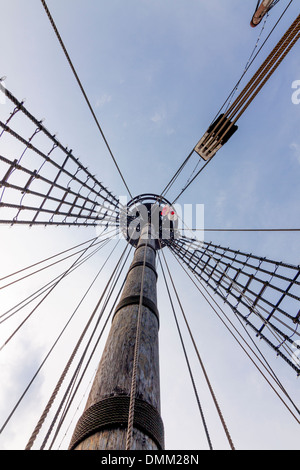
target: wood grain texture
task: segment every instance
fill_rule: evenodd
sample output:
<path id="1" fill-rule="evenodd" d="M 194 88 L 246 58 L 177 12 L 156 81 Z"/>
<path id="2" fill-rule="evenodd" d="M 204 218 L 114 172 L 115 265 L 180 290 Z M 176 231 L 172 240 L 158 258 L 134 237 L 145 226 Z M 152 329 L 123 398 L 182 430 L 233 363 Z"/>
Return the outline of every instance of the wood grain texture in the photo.
<path id="1" fill-rule="evenodd" d="M 139 305 L 126 305 L 117 311 L 113 318 L 110 331 L 86 405 L 86 409 L 105 398 L 123 395 L 129 396 L 130 394 L 138 311 Z M 140 344 L 136 383 L 136 397 L 145 401 L 150 404 L 160 413 L 159 348 L 158 337 L 159 326 L 157 316 L 148 308 L 142 305 L 141 329 Z M 127 429 L 119 426 L 114 429 L 106 429 L 100 430 L 87 438 L 77 446 L 75 450 L 124 450 L 126 446 L 126 437 Z M 156 252 L 151 247 L 155 247 L 155 240 L 147 240 L 148 246 L 137 246 L 132 264 L 143 261 L 146 254 L 145 260 L 152 265 L 152 269 L 146 265 L 144 273 L 143 294 L 157 305 L 156 277 L 155 270 Z M 133 295 L 140 295 L 142 278 L 143 266 L 137 266 L 129 271 L 120 300 Z M 147 435 L 134 427 L 133 440 L 133 449 L 140 450 L 157 450 L 157 444 Z M 146 239 L 141 239 L 139 244 L 144 244 Z"/>

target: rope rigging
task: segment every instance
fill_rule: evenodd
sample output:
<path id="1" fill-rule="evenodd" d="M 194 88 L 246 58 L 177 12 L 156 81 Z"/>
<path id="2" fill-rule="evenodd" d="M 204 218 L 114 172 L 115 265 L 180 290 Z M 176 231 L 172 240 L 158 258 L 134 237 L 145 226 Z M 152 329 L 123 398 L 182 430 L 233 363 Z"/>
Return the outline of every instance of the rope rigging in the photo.
<path id="1" fill-rule="evenodd" d="M 210 450 L 214 450 L 213 449 L 210 436 L 207 426 L 202 407 L 196 387 L 189 360 L 187 354 L 178 322 L 173 303 L 165 276 L 162 264 L 160 263 L 169 299 L 175 320 L 182 347 L 183 349 L 185 358 L 189 372 L 190 377 L 194 391 L 198 406 L 198 407 L 203 425 L 205 431 L 206 437 L 208 444 Z"/>
<path id="2" fill-rule="evenodd" d="M 54 290 L 59 284 L 76 266 L 87 252 L 91 248 L 95 245 L 96 239 L 89 244 L 81 253 L 73 263 L 60 275 L 55 278 L 54 282 L 50 282 L 49 288 L 42 290 L 41 295 L 46 292 L 42 298 L 33 308 L 20 323 L 0 347 L 0 352 L 11 340 L 15 335 L 24 325 L 28 321 L 36 311 Z M 7 314 L 7 311 L 3 316 Z M 10 317 L 13 315 L 11 313 Z M 9 312 L 12 310 L 11 308 Z"/>
<path id="3" fill-rule="evenodd" d="M 84 247 L 83 249 L 77 251 L 67 256 L 47 265 L 42 267 L 35 271 L 25 275 L 6 284 L 2 286 L 0 286 L 0 290 L 11 286 L 29 277 L 39 273 L 72 257 L 80 253 L 85 252 L 85 251 Z M 94 240 L 95 242 L 92 246 L 96 246 L 103 243 L 103 242 L 108 240 L 109 239 L 97 241 L 99 237 L 95 237 L 92 241 Z M 71 248 L 65 251 L 53 256 L 52 259 L 59 256 L 63 253 L 73 250 L 73 248 Z M 29 266 L 25 268 L 22 269 L 17 272 L 28 270 L 33 266 Z M 0 280 L 16 275 L 18 273 L 13 273 Z M 37 263 L 38 265 L 43 263 L 47 260 L 44 260 Z M 77 246 L 81 246 L 89 242 L 85 242 L 81 244 Z M 115 235 L 115 230 L 114 233 Z"/>
<path id="4" fill-rule="evenodd" d="M 16 106 L 5 122 L 0 121 L 1 132 L 0 137 L 8 149 L 16 139 L 25 147 L 18 160 L 0 154 L 0 164 L 2 164 L 0 176 L 0 187 L 2 191 L 0 201 L 0 207 L 2 218 L 0 215 L 0 224 L 47 225 L 90 226 L 119 226 L 119 200 L 73 155 L 72 151 L 65 147 L 43 126 L 42 122 L 37 119 L 24 107 L 24 103 L 16 99 L 10 91 L 0 83 L 0 91 Z M 34 126 L 32 136 L 28 139 L 22 136 L 11 127 L 16 115 L 20 113 Z M 38 146 L 34 144 L 38 133 L 40 137 Z M 51 149 L 47 152 L 43 149 L 47 146 Z M 27 205 L 23 204 L 24 199 L 28 201 Z"/>
<path id="5" fill-rule="evenodd" d="M 39 433 L 44 422 L 53 404 L 57 394 L 73 361 L 86 334 L 92 322 L 107 291 L 122 260 L 127 250 L 128 246 L 126 246 L 107 283 L 91 315 L 88 320 L 84 329 L 78 340 L 76 345 L 62 373 L 46 406 L 26 446 L 25 450 L 30 450 L 32 447 L 36 438 Z M 101 311 L 98 320 L 99 322 L 102 316 L 103 311 Z M 85 355 L 87 351 L 87 347 L 86 346 L 84 354 Z M 77 375 L 77 371 L 74 372 L 75 376 Z M 80 363 L 80 365 L 82 361 L 82 357 Z"/>
<path id="6" fill-rule="evenodd" d="M 181 191 L 172 202 L 173 205 L 188 188 L 192 184 L 213 158 L 217 152 L 232 136 L 237 131 L 237 122 L 276 70 L 286 56 L 297 42 L 300 36 L 300 16 L 298 16 L 272 51 L 233 103 L 222 114 L 221 112 L 224 107 L 233 96 L 246 73 L 259 53 L 262 49 L 291 4 L 293 0 L 291 0 L 280 17 L 259 50 L 252 59 L 253 51 L 242 75 L 206 132 L 190 153 L 163 191 L 163 196 L 167 193 L 178 177 L 195 151 L 205 162 L 195 175 L 190 177 Z M 196 167 L 198 166 L 199 162 L 197 162 Z M 195 172 L 195 168 L 192 174 Z"/>
<path id="7" fill-rule="evenodd" d="M 2 314 L 0 318 L 7 316 L 8 317 L 1 321 L 2 323 L 25 307 L 45 293 L 49 292 L 51 288 L 55 287 L 58 281 L 68 276 L 76 270 L 97 253 L 102 249 L 104 245 L 100 246 L 87 255 L 85 257 L 81 258 L 79 262 L 75 261 L 73 267 L 67 271 L 65 270 L 60 274 L 47 283 L 27 297 L 22 300 L 8 310 Z M 106 239 L 102 241 L 105 244 L 110 240 Z"/>
<path id="8" fill-rule="evenodd" d="M 63 41 L 48 7 L 45 0 L 40 0 L 43 6 L 49 19 L 53 29 L 57 37 L 65 55 L 74 75 L 83 95 L 92 115 L 108 150 L 111 157 L 122 180 L 131 198 L 133 197 L 129 189 L 115 158 L 101 127 L 94 111 L 81 82 L 74 66 L 71 60 Z"/>
<path id="9" fill-rule="evenodd" d="M 253 348 L 246 340 L 239 330 L 238 330 L 224 310 L 204 285 L 202 281 L 195 274 L 192 270 L 193 278 L 187 269 L 180 261 L 179 257 L 171 250 L 172 253 L 175 259 L 192 282 L 213 311 L 224 325 L 237 343 L 245 353 L 278 397 L 283 403 L 294 418 L 299 422 L 298 418 L 295 415 L 264 373 L 256 361 L 258 361 L 265 371 L 285 395 L 295 409 L 298 415 L 300 414 L 299 408 L 295 404 L 285 388 L 280 381 L 264 356 L 243 325 L 243 329 L 247 336 L 258 352 L 259 357 Z M 236 317 L 241 325 L 238 315 Z M 218 310 L 222 313 L 222 317 L 218 311 Z M 246 351 L 246 346 L 250 350 Z M 245 344 L 244 347 L 241 341 Z M 253 356 L 251 358 L 250 352 Z"/>
<path id="10" fill-rule="evenodd" d="M 285 353 L 286 346 L 292 345 L 299 349 L 300 347 L 293 339 L 299 335 L 298 329 L 299 317 L 299 295 L 294 294 L 296 286 L 300 285 L 299 277 L 300 273 L 300 267 L 245 253 L 205 242 L 201 243 L 194 240 L 184 238 L 180 240 L 173 241 L 168 244 L 172 251 L 202 280 L 249 326 L 253 329 L 257 336 L 262 339 L 300 376 L 300 368 L 289 358 L 293 357 L 290 350 L 289 355 Z M 261 320 L 258 324 L 257 319 Z"/>
<path id="11" fill-rule="evenodd" d="M 86 364 L 77 383 L 76 388 L 74 382 L 74 390 L 70 398 L 68 403 L 65 407 L 65 409 L 58 425 L 54 436 L 50 445 L 49 450 L 51 449 L 54 443 L 60 429 L 66 417 L 71 405 L 75 398 L 79 387 L 86 373 L 91 360 L 94 356 L 97 348 L 102 337 L 109 320 L 111 317 L 125 283 L 125 278 L 119 290 L 111 307 L 108 315 L 99 334 L 96 342 L 90 354 Z M 131 248 L 124 262 L 122 267 L 120 268 L 120 272 L 115 274 L 114 284 L 107 295 L 107 297 L 101 312 L 104 312 L 113 293 L 117 283 L 122 273 L 131 251 Z M 81 359 L 80 364 L 81 368 L 82 361 Z M 78 370 L 79 373 L 79 367 Z"/>
<path id="12" fill-rule="evenodd" d="M 130 249 L 121 267 L 121 262 L 125 255 L 126 248 L 119 260 L 117 267 L 113 274 L 111 280 L 109 289 L 95 325 L 75 370 L 64 395 L 59 405 L 55 415 L 48 430 L 41 446 L 40 450 L 44 449 L 64 404 L 69 395 L 69 398 L 61 417 L 49 448 L 50 451 L 73 401 L 80 385 L 88 368 L 98 346 L 109 320 L 110 319 L 124 284 L 125 280 L 123 282 L 116 296 L 112 306 L 104 323 L 91 352 L 90 353 L 80 377 L 78 379 L 80 370 L 83 366 L 83 362 L 88 352 L 88 349 L 91 345 L 92 340 L 96 334 L 101 320 L 122 273 L 131 251 Z M 76 379 L 78 378 L 76 387 L 75 388 Z"/>
<path id="13" fill-rule="evenodd" d="M 54 290 L 65 278 L 109 243 L 120 230 L 121 203 L 73 154 L 71 150 L 61 144 L 24 106 L 24 102 L 18 100 L 0 82 L 0 89 L 14 106 L 6 120 L 0 121 L 0 142 L 17 142 L 23 147 L 16 159 L 8 154 L 0 155 L 0 224 L 91 227 L 103 227 L 103 234 L 1 277 L 0 291 L 76 256 L 76 260 L 67 269 L 29 296 L 0 315 L 0 324 L 8 320 L 25 307 L 38 299 L 36 304 L 0 347 L 1 351 Z M 179 239 L 168 241 L 167 247 L 218 316 L 214 303 L 222 310 L 209 291 L 213 292 L 228 306 L 251 340 L 255 344 L 246 329 L 247 325 L 300 376 L 300 368 L 290 359 L 293 355 L 292 346 L 300 350 L 300 343 L 294 340 L 300 336 L 300 318 L 299 303 L 300 267 L 205 242 L 201 243 L 180 235 Z M 237 122 L 300 37 L 300 14 L 233 103 L 232 99 L 248 69 L 266 41 L 254 57 L 260 36 L 239 81 L 223 106 L 228 106 L 222 115 L 222 108 L 202 138 L 189 154 L 157 199 L 161 201 L 178 179 L 194 153 L 201 156 L 185 186 L 172 202 L 173 205 L 195 180 L 237 129 Z M 49 449 L 53 446 L 67 417 L 86 372 L 124 285 L 124 280 L 99 335 L 98 328 L 132 250 L 125 256 L 129 243 L 124 249 L 94 309 L 85 326 L 27 443 L 26 450 L 31 450 L 70 371 L 72 375 L 41 445 L 41 451 L 45 448 L 50 437 L 54 433 Z M 144 277 L 146 254 L 145 249 L 136 332 L 126 442 L 126 450 L 132 450 L 136 391 L 136 376 L 139 357 Z M 16 403 L 0 430 L 1 434 L 13 416 L 113 253 L 118 243 L 113 248 Z M 165 266 L 208 387 L 231 449 L 235 448 L 186 317 L 165 256 L 162 251 Z M 45 1 L 41 0 L 43 6 L 114 163 L 128 192 L 132 196 L 91 105 Z M 201 417 L 209 448 L 213 449 L 205 418 L 176 314 L 170 290 L 159 252 L 158 257 Z M 300 415 L 299 410 L 262 354 L 262 360 L 242 336 L 248 348 Z M 299 232 L 298 228 L 234 228 L 206 228 L 202 231 L 229 232 Z M 13 126 L 17 115 L 34 127 L 26 138 Z M 291 410 L 252 357 L 240 342 L 235 338 L 269 384 L 299 424 L 299 419 Z M 97 321 L 74 367 L 75 360 L 94 320 Z M 38 135 L 46 140 L 48 147 L 36 144 Z M 271 32 L 269 37 L 293 0 L 291 0 Z M 97 340 L 87 358 L 93 340 L 98 333 Z M 194 274 L 194 281 L 187 270 Z M 231 320 L 224 314 L 230 324 Z"/>
<path id="14" fill-rule="evenodd" d="M 148 237 L 146 239 L 143 259 L 142 272 L 141 285 L 139 297 L 139 301 L 137 317 L 136 334 L 134 348 L 134 354 L 132 376 L 131 383 L 130 398 L 128 420 L 128 424 L 126 440 L 126 450 L 132 450 L 133 434 L 134 419 L 135 407 L 135 403 L 137 383 L 137 371 L 139 358 L 141 333 L 142 309 L 142 304 L 144 288 L 144 281 L 146 260 Z"/>
<path id="15" fill-rule="evenodd" d="M 235 448 L 227 426 L 217 400 L 215 393 L 213 389 L 197 347 L 185 314 L 176 288 L 165 256 L 162 251 L 162 254 L 175 294 L 186 325 L 196 353 L 200 365 L 210 392 L 218 414 L 231 449 L 231 450 L 235 450 Z M 169 289 L 167 285 L 166 277 L 164 273 L 161 261 L 159 256 L 160 264 L 167 289 L 173 312 L 182 343 L 183 349 L 184 346 L 178 323 L 170 293 Z M 203 414 L 201 411 L 201 415 L 203 419 L 203 423 L 207 434 L 207 438 L 211 449 L 211 444 L 208 433 Z M 198 403 L 200 407 L 199 397 L 197 398 Z M 192 377 L 191 378 L 194 384 Z"/>
<path id="16" fill-rule="evenodd" d="M 115 250 L 117 245 L 112 249 L 93 280 L 80 301 L 72 314 L 68 320 L 46 355 L 37 370 L 28 384 L 24 390 L 22 394 L 13 408 L 7 419 L 5 421 L 0 430 L 0 433 L 2 433 L 6 426 L 21 403 L 29 389 L 40 372 L 56 346 L 69 325 L 77 312 L 80 306 L 90 291 L 92 287 L 96 281 Z"/>

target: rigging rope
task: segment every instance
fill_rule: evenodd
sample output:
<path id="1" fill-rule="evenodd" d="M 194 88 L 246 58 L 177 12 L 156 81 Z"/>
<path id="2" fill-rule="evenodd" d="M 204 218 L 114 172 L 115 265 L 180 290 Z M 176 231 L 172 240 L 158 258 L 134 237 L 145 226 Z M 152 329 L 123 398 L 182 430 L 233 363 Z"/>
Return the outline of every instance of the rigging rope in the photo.
<path id="1" fill-rule="evenodd" d="M 8 318 L 16 313 L 39 297 L 44 293 L 48 291 L 49 289 L 55 285 L 56 281 L 58 281 L 64 273 L 67 276 L 73 272 L 82 265 L 89 259 L 102 249 L 108 242 L 111 238 L 102 240 L 102 245 L 83 258 L 79 261 L 75 261 L 74 267 L 67 272 L 65 271 L 61 274 L 53 279 L 42 287 L 10 309 L 1 315 L 1 318 L 6 315 L 10 314 Z M 12 313 L 11 313 L 14 309 L 18 309 Z M 7 320 L 6 319 L 2 320 L 1 323 Z"/>
<path id="2" fill-rule="evenodd" d="M 89 249 L 96 245 L 96 241 L 102 234 L 97 237 L 92 242 L 88 247 L 81 251 L 80 255 L 73 263 L 70 267 L 61 274 L 47 284 L 46 283 L 47 288 L 43 287 L 33 294 L 32 294 L 26 299 L 21 302 L 16 306 L 12 308 L 8 311 L 1 315 L 2 317 L 10 313 L 13 309 L 17 307 L 24 302 L 35 295 L 37 296 L 33 298 L 26 304 L 25 304 L 15 312 L 8 317 L 1 321 L 1 323 L 16 313 L 27 305 L 45 292 L 47 292 L 37 305 L 30 312 L 9 337 L 2 345 L 0 348 L 0 351 L 6 346 L 13 337 L 32 315 L 37 309 L 46 299 L 62 280 L 81 264 L 98 251 L 103 247 L 103 245 L 98 248 L 93 252 L 84 258 L 82 259 L 83 255 L 88 252 Z M 101 241 L 104 243 L 107 242 L 107 239 Z M 39 291 L 40 293 L 36 295 Z"/>
<path id="3" fill-rule="evenodd" d="M 111 308 L 107 318 L 104 324 L 91 353 L 79 380 L 73 393 L 72 397 L 70 397 L 68 405 L 66 405 L 65 409 L 58 425 L 57 429 L 53 438 L 49 450 L 52 447 L 59 432 L 65 418 L 78 390 L 80 383 L 81 383 L 93 356 L 98 345 L 101 339 L 108 322 L 111 317 L 119 297 L 125 284 L 126 279 L 125 277 L 122 284 Z M 106 303 L 102 309 L 102 313 L 106 307 L 109 300 L 113 292 L 117 282 L 120 276 L 127 261 L 128 257 L 131 252 L 131 248 L 126 258 L 119 274 L 116 279 L 115 283 L 107 297 Z"/>
<path id="4" fill-rule="evenodd" d="M 214 391 L 211 384 L 205 368 L 198 349 L 196 344 L 190 327 L 188 322 L 181 302 L 179 297 L 178 292 L 175 286 L 174 281 L 172 276 L 165 256 L 162 250 L 162 254 L 175 294 L 183 316 L 186 325 L 191 339 L 198 358 L 198 360 L 202 370 L 209 389 L 217 411 L 229 444 L 231 448 L 231 450 L 235 450 L 235 448 L 227 426 L 222 413 L 219 405 Z"/>
<path id="5" fill-rule="evenodd" d="M 149 237 L 149 233 L 147 233 L 147 237 L 145 242 L 143 262 L 139 303 L 137 317 L 136 335 L 135 342 L 133 364 L 132 378 L 131 383 L 130 398 L 129 407 L 128 422 L 128 426 L 126 440 L 126 450 L 131 450 L 132 446 L 133 437 L 133 433 L 134 415 L 137 381 L 137 372 L 139 356 L 140 342 L 141 331 L 142 311 L 142 307 L 144 284 L 144 279 L 146 260 L 148 241 Z"/>
<path id="6" fill-rule="evenodd" d="M 169 288 L 164 271 L 163 267 L 161 262 L 159 252 L 158 256 L 166 287 L 173 314 L 180 339 L 184 354 L 187 365 L 189 371 L 190 377 L 194 391 L 195 396 L 200 414 L 208 444 L 210 450 L 213 450 L 211 440 L 202 407 L 197 389 L 195 383 L 190 364 L 184 343 L 179 325 L 175 311 L 174 305 L 172 299 Z"/>
<path id="7" fill-rule="evenodd" d="M 254 76 L 246 86 L 239 96 L 231 106 L 224 114 L 219 124 L 221 127 L 218 131 L 218 139 L 213 141 L 212 137 L 213 129 L 208 133 L 203 142 L 203 146 L 207 145 L 207 151 L 213 152 L 224 138 L 230 131 L 238 120 L 248 107 L 288 53 L 299 39 L 299 28 L 300 20 L 298 16 L 294 22 Z M 257 53 L 247 66 L 245 70 L 237 83 L 225 102 L 222 106 L 210 127 L 212 127 L 217 117 L 223 108 L 233 95 L 235 90 L 259 53 L 260 52 L 291 4 L 293 0 L 291 0 L 271 31 L 266 39 Z M 181 191 L 172 202 L 173 205 L 199 175 L 214 157 L 210 157 L 191 180 L 189 180 Z M 195 150 L 196 146 L 181 166 L 177 171 L 165 189 L 164 194 L 169 190 L 173 183 L 178 177 L 180 173 Z M 227 124 L 229 119 L 234 119 L 229 126 Z M 212 143 L 209 144 L 210 139 L 212 139 Z M 258 76 L 258 80 L 255 80 Z"/>
<path id="8" fill-rule="evenodd" d="M 23 276 L 3 286 L 0 286 L 0 290 L 1 290 L 17 283 L 25 279 L 41 272 L 66 260 L 80 253 L 85 252 L 85 249 L 81 249 L 65 257 L 47 265 L 38 269 L 38 270 Z M 102 243 L 104 243 L 107 239 L 105 240 L 101 240 L 95 243 L 93 246 L 96 246 Z M 60 256 L 63 253 L 59 253 L 57 254 L 50 258 L 52 258 Z M 36 264 L 40 264 L 45 262 L 47 260 L 43 260 Z M 64 251 L 67 252 L 72 250 L 75 248 L 73 248 Z M 16 273 L 8 275 L 7 277 L 13 276 Z M 93 240 L 97 241 L 98 237 L 97 237 L 96 236 Z M 29 266 L 28 268 L 24 268 L 23 271 L 30 268 Z M 84 243 L 80 245 L 81 246 L 87 243 L 87 242 Z"/>
<path id="9" fill-rule="evenodd" d="M 45 259 L 39 261 L 31 265 L 25 267 L 13 273 L 11 273 L 1 278 L 0 277 L 0 281 L 2 281 L 10 277 L 14 276 L 39 265 L 52 259 L 62 255 L 82 246 L 93 241 L 94 239 L 95 241 L 97 237 L 93 237 L 95 238 L 90 239 L 85 242 L 81 243 L 70 248 L 62 251 Z"/>
<path id="10" fill-rule="evenodd" d="M 60 339 L 68 326 L 75 315 L 81 304 L 85 298 L 103 269 L 116 247 L 114 247 L 103 264 L 81 300 L 69 319 L 63 328 L 42 362 L 34 375 L 20 397 L 6 420 L 0 429 L 0 435 L 12 417 L 14 413 L 17 409 L 27 392 L 39 373 L 57 344 Z"/>
<path id="11" fill-rule="evenodd" d="M 176 260 L 201 294 L 224 325 L 244 352 L 254 365 L 268 384 L 285 406 L 298 423 L 300 423 L 299 419 L 294 414 L 260 368 L 244 347 L 224 320 L 217 311 L 216 306 L 222 313 L 224 318 L 225 318 L 241 339 L 247 346 L 262 366 L 276 383 L 292 404 L 296 410 L 298 414 L 300 413 L 298 408 L 293 401 L 275 374 L 270 365 L 257 346 L 255 346 L 264 360 L 265 364 L 262 361 L 240 333 L 222 308 L 211 295 L 193 270 L 190 270 L 195 278 L 194 280 L 179 260 L 177 254 L 171 249 L 172 254 Z M 211 302 L 204 294 L 195 280 L 199 283 L 210 298 Z M 212 300 L 216 307 L 211 303 Z"/>
<path id="12" fill-rule="evenodd" d="M 86 93 L 77 73 L 69 55 L 59 32 L 52 16 L 47 5 L 45 0 L 40 0 L 44 8 L 59 42 L 67 59 L 70 66 L 79 86 L 87 104 L 103 139 L 109 152 L 112 159 L 123 182 L 132 200 L 133 197 L 129 189 L 115 158 L 101 127 Z"/>
<path id="13" fill-rule="evenodd" d="M 85 356 L 87 355 L 88 349 L 95 334 L 110 299 L 130 254 L 132 247 L 130 249 L 121 268 L 119 273 L 117 272 L 119 268 L 126 251 L 125 249 L 117 264 L 117 269 L 114 274 L 114 279 L 111 280 L 112 285 L 104 303 L 92 332 L 79 361 L 75 371 L 71 379 L 55 415 L 44 439 L 40 450 L 44 449 L 48 439 L 54 427 L 56 421 L 64 403 L 69 395 L 69 399 L 66 405 L 61 417 L 49 448 L 50 451 L 71 405 L 78 390 L 80 384 L 88 367 L 98 345 L 104 331 L 111 316 L 125 282 L 125 278 L 122 284 L 111 308 L 108 316 L 105 322 L 94 346 L 91 352 L 84 369 L 82 372 L 75 389 L 74 390 L 76 380 L 82 367 Z M 71 395 L 72 389 L 74 389 L 73 393 Z"/>
<path id="14" fill-rule="evenodd" d="M 213 140 L 211 144 L 209 143 L 212 133 L 207 136 L 203 143 L 208 145 L 208 151 L 214 151 L 222 140 L 242 115 L 269 79 L 298 40 L 300 36 L 300 14 L 298 16 L 290 27 L 249 82 L 238 97 L 226 112 L 221 120 L 219 124 L 221 127 L 218 131 L 218 136 L 217 140 Z M 229 128 L 226 124 L 226 118 L 230 121 Z"/>

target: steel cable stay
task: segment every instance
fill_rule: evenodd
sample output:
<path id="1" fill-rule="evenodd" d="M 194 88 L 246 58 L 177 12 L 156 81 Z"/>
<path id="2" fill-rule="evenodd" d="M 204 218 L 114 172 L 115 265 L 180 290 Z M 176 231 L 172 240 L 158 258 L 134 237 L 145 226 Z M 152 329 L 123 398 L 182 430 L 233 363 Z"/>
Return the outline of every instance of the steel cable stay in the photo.
<path id="1" fill-rule="evenodd" d="M 1 317 L 2 318 L 9 315 L 9 317 L 1 321 L 2 323 L 11 316 L 15 314 L 19 311 L 24 308 L 32 302 L 51 289 L 61 277 L 65 273 L 67 273 L 65 277 L 69 275 L 76 270 L 85 263 L 103 248 L 111 239 L 103 240 L 103 246 L 98 247 L 86 256 L 82 258 L 79 262 L 75 262 L 74 266 L 68 272 L 64 271 L 59 275 L 57 276 L 27 297 L 11 308 L 7 311 L 2 314 Z"/>
<path id="2" fill-rule="evenodd" d="M 122 253 L 118 262 L 115 266 L 98 301 L 83 330 L 81 334 L 59 379 L 47 404 L 26 446 L 25 450 L 31 450 L 32 447 L 40 431 L 51 408 L 60 389 L 62 384 L 81 345 L 83 340 L 89 329 L 94 319 L 106 293 L 115 275 L 128 247 L 127 244 Z M 77 374 L 76 370 L 75 372 L 76 376 Z"/>
<path id="3" fill-rule="evenodd" d="M 225 311 L 208 290 L 198 276 L 189 268 L 191 275 L 187 270 L 187 269 L 180 261 L 180 259 L 176 253 L 170 250 L 174 258 L 194 285 L 228 331 L 241 349 L 251 361 L 266 382 L 275 393 L 298 423 L 299 421 L 296 415 L 295 415 L 271 382 L 274 381 L 275 385 L 280 388 L 281 391 L 293 406 L 298 415 L 300 414 L 299 409 L 277 376 L 262 352 L 254 341 L 237 315 L 235 317 L 243 328 L 244 333 L 249 339 L 253 345 L 253 348 L 246 339 L 233 323 Z M 259 364 L 265 369 L 265 374 L 260 367 Z M 268 379 L 267 375 L 270 376 Z"/>
<path id="4" fill-rule="evenodd" d="M 3 349 L 11 340 L 20 329 L 31 317 L 34 313 L 54 290 L 58 285 L 71 271 L 78 263 L 81 260 L 85 253 L 87 253 L 89 249 L 93 247 L 96 241 L 92 241 L 92 242 L 77 258 L 69 267 L 69 268 L 62 273 L 51 285 L 49 289 L 47 289 L 46 293 L 38 303 L 26 316 L 10 335 L 3 343 L 0 348 L 0 353 Z"/>
<path id="5" fill-rule="evenodd" d="M 81 82 L 67 50 L 53 18 L 47 5 L 45 0 L 40 0 L 43 6 L 49 19 L 53 29 L 61 46 L 71 68 L 74 75 L 83 95 L 88 106 L 94 119 L 98 129 L 103 139 L 111 157 L 124 184 L 132 200 L 133 197 L 124 178 L 111 149 L 109 145 L 101 127 L 94 111 Z"/>
<path id="6" fill-rule="evenodd" d="M 178 321 L 175 310 L 174 304 L 172 299 L 167 281 L 162 264 L 160 259 L 160 255 L 158 253 L 158 257 L 163 276 L 171 307 L 175 321 L 176 326 L 179 336 L 184 355 L 187 366 L 192 384 L 198 408 L 202 422 L 207 441 L 209 450 L 213 450 L 210 434 L 207 426 L 206 419 L 204 415 L 203 409 L 196 386 L 189 359 L 187 353 Z"/>
<path id="7" fill-rule="evenodd" d="M 89 293 L 107 263 L 115 250 L 117 246 L 117 243 L 112 249 L 96 275 L 83 296 L 75 309 L 69 318 L 54 342 L 33 376 L 17 401 L 11 412 L 0 429 L 0 435 L 5 428 L 15 412 L 19 406 L 40 372 L 53 352 L 55 347 L 58 343 L 61 338 L 75 316 L 81 305 Z"/>
<path id="8" fill-rule="evenodd" d="M 209 378 L 198 349 L 185 313 L 177 290 L 165 256 L 162 250 L 162 255 L 173 289 L 185 323 L 195 351 L 200 365 L 212 398 L 218 415 L 220 420 L 231 450 L 235 450 L 235 448 L 226 423 L 219 405 L 214 391 Z"/>
<path id="9" fill-rule="evenodd" d="M 101 321 L 119 280 L 131 252 L 131 247 L 125 257 L 126 249 L 123 252 L 117 264 L 117 269 L 114 273 L 114 276 L 110 280 L 109 290 L 104 301 L 100 311 L 95 325 L 90 335 L 86 345 L 73 374 L 70 380 L 67 388 L 62 398 L 41 445 L 40 450 L 44 450 L 48 440 L 50 437 L 60 413 L 61 415 L 48 450 L 51 450 L 61 428 L 66 418 L 68 412 L 78 392 L 79 387 L 85 375 L 109 321 L 112 315 L 113 311 L 125 282 L 125 278 L 121 285 L 99 334 L 82 371 L 80 377 L 79 376 L 80 371 L 83 367 L 83 363 L 93 339 L 97 332 Z M 122 267 L 121 262 L 125 256 Z"/>

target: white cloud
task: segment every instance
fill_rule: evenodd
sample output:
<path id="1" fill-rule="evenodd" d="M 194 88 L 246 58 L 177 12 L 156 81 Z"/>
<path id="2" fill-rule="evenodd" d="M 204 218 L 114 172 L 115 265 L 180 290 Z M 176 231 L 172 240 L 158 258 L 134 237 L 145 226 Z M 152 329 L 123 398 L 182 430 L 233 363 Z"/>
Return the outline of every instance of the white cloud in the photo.
<path id="1" fill-rule="evenodd" d="M 108 94 L 104 93 L 101 97 L 97 99 L 96 103 L 96 107 L 102 107 L 106 104 L 110 102 L 112 100 L 112 96 Z"/>

